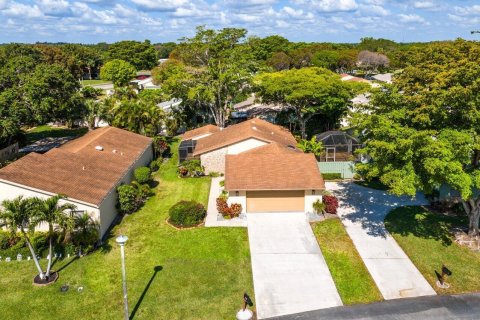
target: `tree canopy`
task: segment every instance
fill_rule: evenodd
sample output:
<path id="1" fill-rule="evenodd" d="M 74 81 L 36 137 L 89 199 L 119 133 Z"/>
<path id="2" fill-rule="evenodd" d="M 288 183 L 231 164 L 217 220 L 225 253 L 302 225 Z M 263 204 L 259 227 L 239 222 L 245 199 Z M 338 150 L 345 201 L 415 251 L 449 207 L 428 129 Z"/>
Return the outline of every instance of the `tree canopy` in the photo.
<path id="1" fill-rule="evenodd" d="M 100 73 L 100 77 L 104 80 L 113 81 L 114 86 L 118 87 L 126 85 L 135 77 L 136 73 L 135 67 L 127 61 L 116 59 L 108 62 L 102 67 Z"/>
<path id="2" fill-rule="evenodd" d="M 133 41 L 121 41 L 110 45 L 107 52 L 108 56 L 111 60 L 117 60 L 115 59 L 123 60 L 128 62 L 135 67 L 136 70 L 149 70 L 156 66 L 158 62 L 157 52 L 154 47 L 147 39 L 143 42 Z"/>
<path id="3" fill-rule="evenodd" d="M 477 235 L 480 216 L 480 196 L 478 191 L 480 187 L 480 46 L 475 43 L 459 40 L 449 45 L 441 44 L 426 47 L 415 57 L 414 64 L 405 68 L 398 76 L 394 85 L 375 94 L 372 103 L 360 118 L 358 130 L 364 133 L 365 147 L 360 152 L 370 155 L 372 159 L 370 163 L 358 165 L 358 169 L 368 178 L 378 178 L 395 194 L 405 194 L 413 196 L 418 191 L 430 193 L 445 183 L 460 193 L 463 205 L 470 218 L 469 232 Z"/>

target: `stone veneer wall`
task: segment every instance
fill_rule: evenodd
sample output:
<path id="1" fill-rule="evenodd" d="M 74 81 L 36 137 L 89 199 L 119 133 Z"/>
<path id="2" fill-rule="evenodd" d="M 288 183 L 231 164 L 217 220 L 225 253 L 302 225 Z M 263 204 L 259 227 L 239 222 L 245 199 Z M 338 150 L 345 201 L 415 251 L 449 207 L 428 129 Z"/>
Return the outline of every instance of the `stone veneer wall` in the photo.
<path id="1" fill-rule="evenodd" d="M 201 155 L 200 158 L 202 166 L 205 168 L 205 174 L 208 174 L 212 172 L 225 173 L 225 157 L 227 153 L 227 148 L 220 148 L 222 149 L 215 150 Z"/>

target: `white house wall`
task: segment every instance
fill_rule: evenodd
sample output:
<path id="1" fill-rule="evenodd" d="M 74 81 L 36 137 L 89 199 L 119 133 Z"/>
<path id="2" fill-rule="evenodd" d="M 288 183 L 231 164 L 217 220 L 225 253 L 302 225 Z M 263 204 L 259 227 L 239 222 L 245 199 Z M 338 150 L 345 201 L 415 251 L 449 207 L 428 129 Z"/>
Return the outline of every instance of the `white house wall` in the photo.
<path id="1" fill-rule="evenodd" d="M 19 196 L 23 196 L 25 198 L 37 197 L 42 199 L 46 199 L 52 196 L 54 194 L 40 190 L 39 190 L 25 186 L 14 184 L 4 181 L 0 181 L 0 203 L 4 200 L 11 200 Z M 60 200 L 60 203 L 70 203 L 76 206 L 76 211 L 84 211 L 88 213 L 92 218 L 100 222 L 100 209 L 94 205 L 85 203 L 72 199 L 68 199 L 64 200 Z M 35 229 L 38 231 L 47 231 L 49 226 L 45 224 L 41 224 Z"/>
<path id="2" fill-rule="evenodd" d="M 315 190 L 315 194 L 312 193 L 312 190 L 305 190 L 305 212 L 310 213 L 314 213 L 313 204 L 315 202 L 318 200 L 322 201 L 322 194 L 321 196 L 322 191 L 320 190 Z"/>
<path id="3" fill-rule="evenodd" d="M 255 139 L 251 138 L 229 146 L 227 148 L 227 154 L 234 155 L 256 148 L 267 144 L 268 143 L 257 139 Z"/>

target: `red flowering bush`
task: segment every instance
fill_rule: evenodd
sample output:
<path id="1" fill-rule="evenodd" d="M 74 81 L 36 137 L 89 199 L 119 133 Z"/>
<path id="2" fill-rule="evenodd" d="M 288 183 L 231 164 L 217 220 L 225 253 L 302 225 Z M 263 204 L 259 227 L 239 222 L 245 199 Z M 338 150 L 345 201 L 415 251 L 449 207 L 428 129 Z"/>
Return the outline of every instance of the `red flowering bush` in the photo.
<path id="1" fill-rule="evenodd" d="M 225 218 L 231 219 L 240 215 L 242 211 L 242 207 L 241 204 L 233 203 L 230 207 L 228 204 L 225 198 L 224 197 L 220 197 L 216 199 L 217 209 L 220 214 Z"/>
<path id="2" fill-rule="evenodd" d="M 324 195 L 323 198 L 323 202 L 325 205 L 325 211 L 328 213 L 333 214 L 337 214 L 337 210 L 339 205 L 338 203 L 338 199 L 335 196 L 331 195 Z"/>

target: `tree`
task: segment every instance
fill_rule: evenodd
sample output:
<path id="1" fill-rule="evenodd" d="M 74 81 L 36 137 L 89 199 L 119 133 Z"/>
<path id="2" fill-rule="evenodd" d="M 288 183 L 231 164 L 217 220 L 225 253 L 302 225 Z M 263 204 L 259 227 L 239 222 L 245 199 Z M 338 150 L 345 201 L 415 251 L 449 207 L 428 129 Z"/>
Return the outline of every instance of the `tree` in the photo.
<path id="1" fill-rule="evenodd" d="M 152 137 L 156 135 L 160 132 L 162 124 L 164 120 L 164 112 L 154 104 L 150 104 L 141 100 L 133 100 L 125 100 L 115 103 L 110 110 L 112 118 L 112 125 L 129 130 L 130 131 Z"/>
<path id="2" fill-rule="evenodd" d="M 72 211 L 76 209 L 75 205 L 68 203 L 60 204 L 60 201 L 66 199 L 66 197 L 62 195 L 56 195 L 51 197 L 44 200 L 43 199 L 35 198 L 33 200 L 35 204 L 36 214 L 33 219 L 35 225 L 42 223 L 46 223 L 48 226 L 48 234 L 49 248 L 48 263 L 47 268 L 45 273 L 45 277 L 48 278 L 50 275 L 53 257 L 53 249 L 54 227 L 57 224 L 65 224 L 65 219 L 68 219 L 67 211 Z"/>
<path id="3" fill-rule="evenodd" d="M 87 212 L 83 212 L 82 214 L 78 214 L 73 216 L 76 242 L 77 240 L 81 246 L 86 246 L 94 241 L 98 240 L 99 226 L 98 222 L 91 217 Z"/>
<path id="4" fill-rule="evenodd" d="M 311 140 L 305 139 L 300 140 L 297 146 L 299 149 L 306 153 L 312 153 L 317 157 L 319 157 L 322 153 L 324 148 L 322 142 L 317 140 L 315 136 L 312 136 Z"/>
<path id="5" fill-rule="evenodd" d="M 290 56 L 283 52 L 277 52 L 272 54 L 270 58 L 266 61 L 267 65 L 271 67 L 275 70 L 278 71 L 291 69 L 290 68 L 292 62 Z"/>
<path id="6" fill-rule="evenodd" d="M 231 103 L 238 97 L 248 92 L 251 75 L 254 70 L 254 64 L 249 47 L 242 42 L 246 34 L 246 29 L 227 28 L 217 31 L 198 27 L 196 35 L 192 38 L 184 38 L 171 55 L 172 58 L 179 60 L 179 63 L 173 63 L 161 68 L 156 77 L 160 82 L 166 93 L 177 98 L 181 98 L 184 104 L 194 105 L 198 108 L 208 108 L 215 122 L 219 126 L 224 127 Z"/>
<path id="7" fill-rule="evenodd" d="M 121 60 L 126 61 L 135 67 L 135 71 L 140 70 L 150 70 L 158 64 L 157 52 L 154 47 L 147 39 L 143 42 L 133 41 L 121 41 L 110 45 L 107 52 L 110 59 L 115 60 Z"/>
<path id="8" fill-rule="evenodd" d="M 458 40 L 453 43 L 439 43 L 424 48 L 415 56 L 411 66 L 406 67 L 400 75 L 393 86 L 388 86 L 374 95 L 372 103 L 359 118 L 358 130 L 364 134 L 365 147 L 358 152 L 369 155 L 372 159 L 371 163 L 358 165 L 358 170 L 364 174 L 368 179 L 377 178 L 389 188 L 390 192 L 400 195 L 404 194 L 414 196 L 418 190 L 430 194 L 442 185 L 449 185 L 460 193 L 463 206 L 469 218 L 469 234 L 479 235 L 480 203 L 480 112 L 479 106 L 480 96 L 480 58 L 478 54 L 480 47 L 477 43 Z"/>
<path id="9" fill-rule="evenodd" d="M 353 96 L 354 92 L 346 82 L 342 82 L 336 74 L 328 70 L 321 68 L 313 67 L 309 68 L 295 69 L 271 73 L 262 74 L 256 77 L 255 82 L 258 95 L 264 103 L 272 103 L 284 105 L 286 107 L 292 109 L 299 124 L 302 138 L 306 138 L 306 127 L 308 122 L 315 114 L 324 113 L 336 114 L 336 122 L 346 112 L 348 102 Z"/>
<path id="10" fill-rule="evenodd" d="M 29 112 L 31 118 L 38 123 L 45 123 L 51 121 L 62 121 L 71 120 L 81 113 L 81 107 L 75 99 L 80 87 L 78 81 L 74 78 L 70 72 L 58 65 L 39 64 L 35 68 L 34 72 L 26 79 L 23 87 L 24 97 L 24 101 Z"/>
<path id="11" fill-rule="evenodd" d="M 382 54 L 377 53 L 365 50 L 363 51 L 362 51 L 358 54 L 357 65 L 362 68 L 366 70 L 368 72 L 376 72 L 381 67 L 385 68 L 389 66 L 389 61 L 388 57 Z"/>
<path id="12" fill-rule="evenodd" d="M 20 230 L 24 238 L 38 272 L 39 276 L 42 280 L 46 278 L 45 274 L 42 269 L 37 258 L 35 251 L 32 245 L 27 231 L 33 231 L 35 224 L 33 221 L 37 212 L 37 203 L 31 198 L 24 198 L 20 196 L 12 200 L 3 200 L 2 205 L 3 209 L 0 213 L 0 218 L 8 227 L 12 232 L 16 232 L 16 230 Z"/>
<path id="13" fill-rule="evenodd" d="M 119 87 L 127 85 L 130 81 L 130 80 L 136 76 L 136 70 L 134 66 L 128 62 L 120 59 L 116 59 L 108 62 L 101 68 L 100 75 L 101 79 L 109 81 L 112 81 L 115 87 Z"/>
<path id="14" fill-rule="evenodd" d="M 272 54 L 280 52 L 287 52 L 289 49 L 290 41 L 282 36 L 276 35 L 272 35 L 264 38 L 255 37 L 251 37 L 247 40 L 249 45 L 252 49 L 253 57 L 257 60 L 267 60 Z"/>
<path id="15" fill-rule="evenodd" d="M 312 58 L 312 63 L 314 66 L 326 68 L 330 70 L 334 71 L 339 68 L 339 64 L 341 56 L 340 55 L 339 51 L 329 50 L 322 50 L 315 53 Z"/>
<path id="16" fill-rule="evenodd" d="M 154 45 L 154 47 L 157 51 L 158 58 L 161 59 L 165 59 L 169 58 L 170 53 L 174 50 L 177 45 L 175 42 L 167 42 L 165 43 L 159 43 Z"/>

